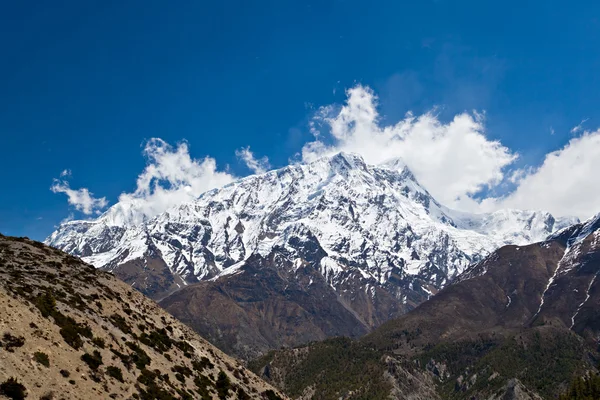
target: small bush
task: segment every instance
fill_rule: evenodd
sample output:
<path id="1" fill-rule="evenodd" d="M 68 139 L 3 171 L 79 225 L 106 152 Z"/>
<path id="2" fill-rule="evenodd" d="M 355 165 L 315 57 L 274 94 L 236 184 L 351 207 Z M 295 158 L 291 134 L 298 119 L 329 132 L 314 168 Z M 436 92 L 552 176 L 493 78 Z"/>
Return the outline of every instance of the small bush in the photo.
<path id="1" fill-rule="evenodd" d="M 137 368 L 141 370 L 151 363 L 151 360 L 147 353 L 136 344 L 131 342 L 127 342 L 126 345 L 135 352 L 130 355 L 130 358 L 136 366 Z"/>
<path id="2" fill-rule="evenodd" d="M 105 347 L 105 343 L 104 339 L 98 337 L 94 337 L 92 340 L 92 343 L 98 347 L 102 349 L 106 348 Z"/>
<path id="3" fill-rule="evenodd" d="M 251 398 L 243 389 L 242 387 L 238 386 L 237 388 L 238 400 L 250 400 Z"/>
<path id="4" fill-rule="evenodd" d="M 61 328 L 59 332 L 67 344 L 76 349 L 82 348 L 83 342 L 80 336 L 76 327 L 70 324 Z"/>
<path id="5" fill-rule="evenodd" d="M 192 365 L 194 369 L 198 372 L 201 372 L 206 368 L 212 369 L 214 366 L 210 360 L 206 357 L 202 356 L 200 360 L 196 360 L 192 361 Z"/>
<path id="6" fill-rule="evenodd" d="M 160 353 L 164 352 L 170 349 L 173 342 L 165 329 L 160 329 L 152 331 L 150 334 L 142 333 L 140 336 L 140 341 L 150 347 L 152 347 Z"/>
<path id="7" fill-rule="evenodd" d="M 50 365 L 49 358 L 47 354 L 38 351 L 34 353 L 34 359 L 39 363 L 44 366 L 48 368 Z"/>
<path id="8" fill-rule="evenodd" d="M 11 377 L 6 381 L 0 384 L 0 394 L 1 394 L 13 400 L 21 400 L 25 399 L 26 395 L 26 388 L 15 379 L 16 378 Z"/>
<path id="9" fill-rule="evenodd" d="M 5 333 L 3 336 L 2 340 L 1 345 L 0 347 L 4 347 L 6 351 L 10 352 L 14 352 L 14 348 L 22 347 L 25 343 L 25 341 L 24 337 L 20 336 L 19 337 L 11 335 L 10 333 Z"/>
<path id="10" fill-rule="evenodd" d="M 149 386 L 154 383 L 158 375 L 154 372 L 144 368 L 144 369 L 141 370 L 141 374 L 138 376 L 137 381 L 147 386 Z"/>
<path id="11" fill-rule="evenodd" d="M 109 318 L 109 319 L 113 324 L 114 326 L 118 328 L 124 333 L 128 334 L 132 332 L 131 328 L 127 322 L 125 318 L 118 314 L 112 314 Z"/>
<path id="12" fill-rule="evenodd" d="M 56 308 L 56 301 L 54 297 L 50 291 L 46 291 L 45 294 L 38 296 L 34 301 L 34 305 L 38 308 L 42 315 L 42 316 L 46 318 L 50 316 Z"/>
<path id="13" fill-rule="evenodd" d="M 108 375 L 117 380 L 120 382 L 124 382 L 122 372 L 120 368 L 113 366 L 108 366 L 106 371 Z"/>
<path id="14" fill-rule="evenodd" d="M 172 371 L 176 373 L 179 373 L 185 376 L 190 377 L 192 376 L 192 372 L 188 367 L 179 365 L 176 365 L 171 368 L 171 372 Z"/>
<path id="15" fill-rule="evenodd" d="M 228 395 L 229 389 L 231 388 L 231 384 L 229 378 L 225 372 L 221 370 L 218 375 L 217 380 L 215 386 L 216 386 L 218 395 L 220 399 L 226 399 Z"/>
<path id="16" fill-rule="evenodd" d="M 273 390 L 268 390 L 262 393 L 262 397 L 268 400 L 282 400 L 282 398 L 276 394 Z"/>
<path id="17" fill-rule="evenodd" d="M 213 399 L 210 393 L 211 389 L 214 385 L 205 375 L 195 376 L 194 382 L 197 388 L 197 393 L 201 396 L 202 400 L 209 399 Z"/>
<path id="18" fill-rule="evenodd" d="M 94 350 L 92 354 L 86 353 L 85 354 L 81 356 L 81 360 L 88 364 L 89 368 L 94 371 L 96 371 L 103 362 L 102 361 L 102 357 L 100 353 L 96 350 Z"/>
<path id="19" fill-rule="evenodd" d="M 120 352 L 118 350 L 110 348 L 111 352 L 121 360 L 125 367 L 129 370 L 130 370 L 132 362 L 131 356 L 128 355 Z"/>
<path id="20" fill-rule="evenodd" d="M 175 397 L 165 390 L 161 388 L 155 383 L 151 383 L 151 384 L 147 386 L 147 391 L 139 387 L 139 398 L 143 400 L 176 400 L 176 397 Z"/>
<path id="21" fill-rule="evenodd" d="M 66 370 L 62 369 L 64 370 L 60 370 L 60 374 L 64 377 L 66 378 L 70 376 L 70 372 Z"/>

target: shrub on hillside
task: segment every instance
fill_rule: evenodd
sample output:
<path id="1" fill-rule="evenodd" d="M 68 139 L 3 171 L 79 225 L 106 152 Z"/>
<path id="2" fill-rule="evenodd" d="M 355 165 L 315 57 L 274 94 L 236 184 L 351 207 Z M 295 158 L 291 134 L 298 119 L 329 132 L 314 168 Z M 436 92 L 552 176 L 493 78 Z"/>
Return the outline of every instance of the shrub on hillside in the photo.
<path id="1" fill-rule="evenodd" d="M 39 363 L 46 367 L 48 367 L 50 366 L 49 359 L 48 355 L 42 352 L 38 352 L 40 351 L 34 353 L 34 359 Z"/>
<path id="2" fill-rule="evenodd" d="M 96 350 L 94 350 L 92 354 L 86 353 L 85 354 L 81 356 L 81 360 L 88 364 L 89 368 L 94 371 L 96 371 L 103 362 L 102 361 L 102 357 L 100 353 Z"/>
<path id="3" fill-rule="evenodd" d="M 21 400 L 25 399 L 26 395 L 26 390 L 25 386 L 18 382 L 15 378 L 11 377 L 0 385 L 0 394 L 1 394 L 13 400 Z"/>
<path id="4" fill-rule="evenodd" d="M 113 366 L 108 366 L 106 370 L 107 374 L 113 378 L 121 382 L 124 382 L 122 372 L 120 368 Z"/>

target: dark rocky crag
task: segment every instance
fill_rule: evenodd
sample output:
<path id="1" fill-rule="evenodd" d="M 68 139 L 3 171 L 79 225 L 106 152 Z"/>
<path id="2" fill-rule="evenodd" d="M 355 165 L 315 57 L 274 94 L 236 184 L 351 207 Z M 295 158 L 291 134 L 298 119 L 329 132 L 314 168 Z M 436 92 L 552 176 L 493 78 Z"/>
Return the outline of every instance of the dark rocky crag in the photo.
<path id="1" fill-rule="evenodd" d="M 240 270 L 226 279 L 204 282 L 183 288 L 160 302 L 162 307 L 225 351 L 247 359 L 252 359 L 274 348 L 287 347 L 335 336 L 359 337 L 367 333 L 375 323 L 381 323 L 390 315 L 399 315 L 406 310 L 397 307 L 397 303 L 383 292 L 377 298 L 378 306 L 365 309 L 363 313 L 356 312 L 356 304 L 365 300 L 346 296 L 332 289 L 322 276 L 307 263 L 290 273 L 289 260 L 274 252 L 270 257 L 252 256 Z"/>

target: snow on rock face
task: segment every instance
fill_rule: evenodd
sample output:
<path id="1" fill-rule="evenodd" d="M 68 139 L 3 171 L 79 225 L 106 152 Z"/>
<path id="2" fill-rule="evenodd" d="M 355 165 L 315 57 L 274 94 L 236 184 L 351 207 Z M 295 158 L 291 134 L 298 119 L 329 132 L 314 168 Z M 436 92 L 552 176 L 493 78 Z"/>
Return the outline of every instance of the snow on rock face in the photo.
<path id="1" fill-rule="evenodd" d="M 524 244 L 545 239 L 547 235 L 575 221 L 558 220 L 548 213 L 514 210 L 477 215 L 453 211 L 439 204 L 416 180 L 408 168 L 399 159 L 376 167 L 366 164 L 359 155 L 341 153 L 311 163 L 294 165 L 246 178 L 203 194 L 194 202 L 182 204 L 144 222 L 135 216 L 135 204 L 118 204 L 94 221 L 72 221 L 61 225 L 44 243 L 69 252 L 96 266 L 111 269 L 130 261 L 158 254 L 174 274 L 189 282 L 227 275 L 228 268 L 239 268 L 241 262 L 256 253 L 266 257 L 276 250 L 314 264 L 331 286 L 336 288 L 349 271 L 354 271 L 369 284 L 387 285 L 391 275 L 404 277 L 419 276 L 439 288 L 470 265 L 503 244 Z"/>

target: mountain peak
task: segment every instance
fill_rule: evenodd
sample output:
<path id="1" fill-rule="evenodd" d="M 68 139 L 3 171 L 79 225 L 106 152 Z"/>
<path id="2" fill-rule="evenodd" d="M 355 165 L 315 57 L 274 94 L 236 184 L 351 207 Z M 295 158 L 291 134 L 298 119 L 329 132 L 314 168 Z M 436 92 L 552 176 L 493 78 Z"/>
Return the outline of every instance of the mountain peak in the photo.
<path id="1" fill-rule="evenodd" d="M 348 170 L 366 170 L 367 166 L 362 156 L 355 153 L 340 152 L 329 157 L 325 157 L 325 158 L 330 166 L 337 169 Z"/>
<path id="2" fill-rule="evenodd" d="M 364 159 L 360 154 L 352 152 L 348 152 L 340 151 L 332 156 L 331 158 L 334 159 L 339 159 L 344 158 L 347 162 L 351 163 L 355 163 L 364 164 Z"/>
<path id="3" fill-rule="evenodd" d="M 403 159 L 399 157 L 395 157 L 386 161 L 383 163 L 376 165 L 380 168 L 394 170 L 403 171 L 401 170 L 409 169 L 408 168 L 407 164 L 403 161 Z"/>

